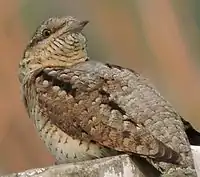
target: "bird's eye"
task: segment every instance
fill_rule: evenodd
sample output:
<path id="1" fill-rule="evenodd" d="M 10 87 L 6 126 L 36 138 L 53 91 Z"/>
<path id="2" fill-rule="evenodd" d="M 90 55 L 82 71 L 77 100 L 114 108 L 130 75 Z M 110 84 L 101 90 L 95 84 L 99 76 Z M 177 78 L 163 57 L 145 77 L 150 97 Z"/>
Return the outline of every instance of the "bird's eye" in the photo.
<path id="1" fill-rule="evenodd" d="M 45 37 L 49 37 L 51 34 L 51 30 L 47 29 L 45 29 L 42 31 L 42 35 Z"/>

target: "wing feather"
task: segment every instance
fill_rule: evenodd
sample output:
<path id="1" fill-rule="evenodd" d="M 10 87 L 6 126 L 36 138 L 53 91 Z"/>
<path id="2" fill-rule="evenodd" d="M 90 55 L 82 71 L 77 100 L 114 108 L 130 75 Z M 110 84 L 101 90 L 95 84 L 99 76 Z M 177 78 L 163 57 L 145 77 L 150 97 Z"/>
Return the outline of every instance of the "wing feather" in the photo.
<path id="1" fill-rule="evenodd" d="M 155 90 L 142 78 L 136 73 L 125 69 L 108 65 L 102 65 L 100 71 L 98 67 L 89 62 L 70 69 L 55 69 L 47 68 L 38 74 L 35 85 L 36 85 L 39 105 L 44 108 L 46 116 L 63 131 L 75 138 L 87 141 L 94 141 L 99 144 L 119 151 L 146 156 L 161 161 L 176 163 L 180 161 L 179 149 L 172 145 L 173 137 L 162 135 L 162 129 L 158 130 L 159 121 L 163 126 L 164 133 L 174 131 L 179 131 L 182 127 L 175 126 L 175 130 L 171 130 L 161 120 L 163 117 L 167 122 L 171 115 L 177 116 L 175 112 L 171 108 Z M 167 116 L 160 115 L 161 119 L 155 111 L 163 111 Z M 161 134 L 160 138 L 155 137 L 156 133 Z M 149 97 L 155 98 L 156 100 L 149 99 Z M 179 121 L 174 118 L 173 121 Z M 162 104 L 166 105 L 163 108 Z M 94 71 L 90 69 L 95 68 Z M 166 114 L 171 114 L 170 116 Z"/>

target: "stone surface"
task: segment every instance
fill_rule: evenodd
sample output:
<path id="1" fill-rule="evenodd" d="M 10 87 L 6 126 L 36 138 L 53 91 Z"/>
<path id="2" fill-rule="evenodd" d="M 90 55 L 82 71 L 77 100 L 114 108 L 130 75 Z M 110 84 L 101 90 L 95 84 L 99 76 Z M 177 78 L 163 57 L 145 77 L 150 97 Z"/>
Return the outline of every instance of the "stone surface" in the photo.
<path id="1" fill-rule="evenodd" d="M 38 176 L 47 177 L 52 177 L 56 176 L 61 177 L 72 177 L 76 176 L 87 177 L 85 176 L 98 177 L 96 176 L 102 177 L 106 176 L 111 177 L 117 176 L 121 177 L 130 176 L 134 176 L 135 173 L 139 177 L 139 176 L 143 176 L 139 170 L 139 169 L 132 165 L 132 161 L 127 155 L 123 155 L 121 156 L 117 156 L 110 158 L 104 158 L 96 160 L 88 161 L 81 163 L 67 164 L 63 164 L 46 168 L 35 169 L 26 171 L 24 172 L 12 174 L 7 176 L 8 177 L 29 177 L 27 176 L 36 177 L 40 177 Z"/>

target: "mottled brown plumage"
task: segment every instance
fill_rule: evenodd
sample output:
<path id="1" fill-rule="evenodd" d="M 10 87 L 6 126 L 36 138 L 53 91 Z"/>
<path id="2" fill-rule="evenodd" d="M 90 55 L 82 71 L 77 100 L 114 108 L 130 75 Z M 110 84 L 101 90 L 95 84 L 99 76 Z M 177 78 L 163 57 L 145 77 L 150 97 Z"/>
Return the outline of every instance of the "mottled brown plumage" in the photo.
<path id="1" fill-rule="evenodd" d="M 40 136 L 52 153 L 60 163 L 67 162 L 80 161 L 126 153 L 134 155 L 139 155 L 145 158 L 166 175 L 177 176 L 196 176 L 189 142 L 180 116 L 147 79 L 132 70 L 109 64 L 105 64 L 98 62 L 89 60 L 86 48 L 86 39 L 82 32 L 83 27 L 87 24 L 87 21 L 79 21 L 72 17 L 63 17 L 61 18 L 52 18 L 44 22 L 37 30 L 25 51 L 24 56 L 20 63 L 20 69 L 19 78 L 21 83 L 23 99 L 30 117 L 32 118 Z"/>

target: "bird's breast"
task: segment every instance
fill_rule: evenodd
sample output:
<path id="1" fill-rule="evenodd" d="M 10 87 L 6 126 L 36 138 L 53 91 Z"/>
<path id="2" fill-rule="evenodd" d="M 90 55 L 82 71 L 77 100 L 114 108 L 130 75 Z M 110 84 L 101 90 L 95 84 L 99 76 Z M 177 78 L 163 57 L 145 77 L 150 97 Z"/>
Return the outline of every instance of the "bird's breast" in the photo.
<path id="1" fill-rule="evenodd" d="M 40 115 L 39 114 L 35 115 L 35 125 L 40 137 L 52 155 L 54 155 L 58 163 L 65 163 L 76 162 L 100 158 L 117 154 L 117 152 L 112 152 L 112 150 L 106 148 L 92 142 L 81 141 L 81 140 L 73 138 L 64 132 L 55 125 L 53 124 L 48 120 L 42 119 Z"/>

